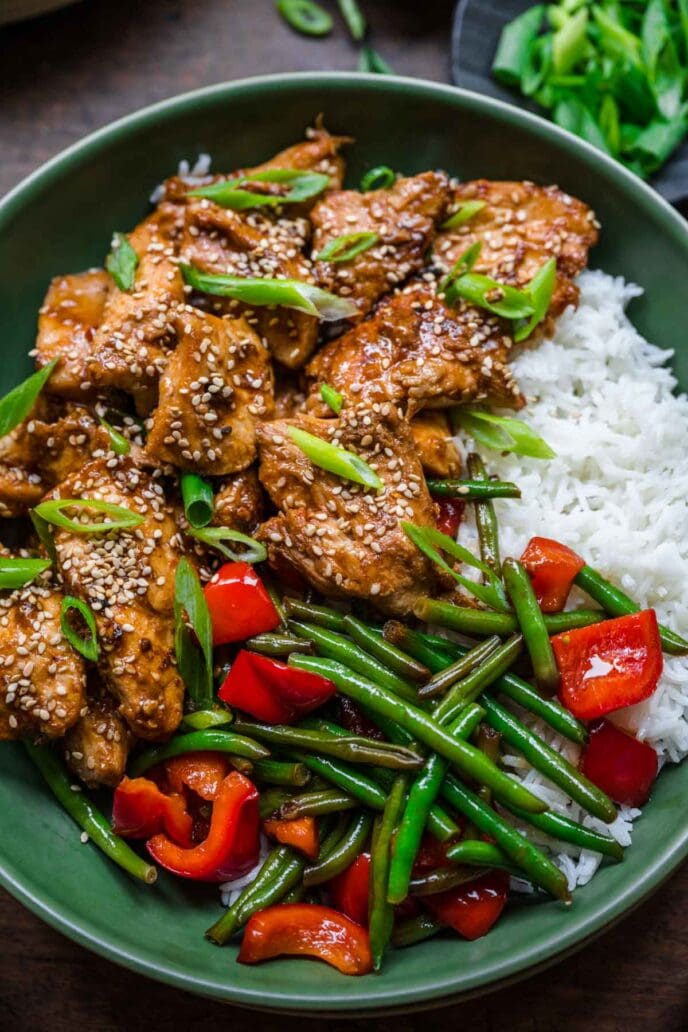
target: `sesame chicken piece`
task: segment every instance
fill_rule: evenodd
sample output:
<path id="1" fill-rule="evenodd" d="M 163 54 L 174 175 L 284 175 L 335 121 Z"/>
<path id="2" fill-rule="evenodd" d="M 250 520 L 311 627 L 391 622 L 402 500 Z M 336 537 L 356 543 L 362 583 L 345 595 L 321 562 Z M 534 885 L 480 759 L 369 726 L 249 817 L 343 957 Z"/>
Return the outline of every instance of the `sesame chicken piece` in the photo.
<path id="1" fill-rule="evenodd" d="M 269 352 L 244 318 L 219 318 L 188 307 L 172 321 L 179 344 L 170 356 L 159 383 L 159 403 L 153 414 L 147 441 L 146 454 L 154 460 L 210 476 L 226 475 L 248 467 L 256 456 L 255 427 L 257 420 L 272 414 L 273 380 Z"/>
<path id="2" fill-rule="evenodd" d="M 143 515 L 145 521 L 136 528 L 103 534 L 85 534 L 57 528 L 54 537 L 59 569 L 67 592 L 85 601 L 94 612 L 101 649 L 98 667 L 105 686 L 118 700 L 120 714 L 137 737 L 154 740 L 164 738 L 176 729 L 181 719 L 184 687 L 174 660 L 174 573 L 180 554 L 180 543 L 173 516 L 166 504 L 162 487 L 156 478 L 136 467 L 130 456 L 94 460 L 58 486 L 52 498 L 102 499 Z"/>
<path id="3" fill-rule="evenodd" d="M 452 436 L 447 415 L 439 410 L 426 410 L 412 418 L 410 426 L 425 474 L 431 477 L 457 477 L 461 474 L 462 462 L 461 457 Z"/>
<path id="4" fill-rule="evenodd" d="M 87 367 L 88 383 L 99 389 L 121 389 L 134 396 L 139 414 L 147 414 L 155 404 L 158 377 L 165 367 L 169 351 L 175 344 L 173 324 L 177 308 L 184 300 L 184 286 L 175 258 L 183 216 L 183 207 L 164 202 L 129 235 L 129 242 L 140 258 L 131 292 L 121 291 L 113 281 L 105 304 L 102 323 L 95 332 L 92 354 Z"/>
<path id="5" fill-rule="evenodd" d="M 402 408 L 408 419 L 425 408 L 443 408 L 458 404 L 488 400 L 504 406 L 521 407 L 523 401 L 506 361 L 513 342 L 507 322 L 465 302 L 450 309 L 438 296 L 430 283 L 415 282 L 380 304 L 372 316 L 320 350 L 306 370 L 311 386 L 308 404 L 310 410 L 320 415 L 326 412 L 320 397 L 320 385 L 325 382 L 349 399 L 381 402 L 387 399 Z"/>
<path id="6" fill-rule="evenodd" d="M 261 424 L 258 431 L 261 457 L 259 476 L 281 514 L 267 521 L 256 535 L 267 546 L 269 562 L 276 568 L 293 568 L 326 596 L 369 599 L 383 611 L 401 614 L 410 612 L 418 595 L 432 591 L 433 575 L 429 563 L 406 536 L 399 522 L 405 519 L 421 526 L 434 526 L 434 511 L 410 429 L 390 404 L 345 407 L 338 419 L 322 420 L 309 416 Z M 292 425 L 356 453 L 376 470 L 385 487 L 378 493 L 315 467 L 287 433 Z"/>
<path id="7" fill-rule="evenodd" d="M 86 673 L 84 661 L 63 636 L 61 628 L 61 603 L 63 595 L 55 586 L 51 571 L 46 571 L 38 580 L 15 591 L 0 593 L 0 740 L 15 739 L 23 736 L 60 738 L 78 719 L 86 701 Z"/>
<path id="8" fill-rule="evenodd" d="M 586 266 L 589 249 L 597 242 L 599 226 L 591 208 L 554 186 L 538 186 L 531 182 L 478 180 L 460 184 L 454 191 L 452 209 L 469 200 L 484 201 L 486 206 L 460 227 L 440 231 L 434 246 L 434 259 L 446 272 L 473 243 L 480 240 L 482 247 L 473 271 L 489 275 L 498 281 L 523 287 L 550 257 L 557 259 L 557 276 L 549 310 L 549 318 L 538 328 L 537 335 L 553 331 L 553 321 L 569 305 L 577 305 L 579 290 L 573 280 Z"/>
<path id="9" fill-rule="evenodd" d="M 265 506 L 265 497 L 255 467 L 233 475 L 226 480 L 215 495 L 215 507 L 212 522 L 213 526 L 224 527 L 250 534 L 255 530 L 263 518 Z"/>
<path id="10" fill-rule="evenodd" d="M 121 716 L 116 710 L 116 702 L 102 686 L 99 682 L 95 686 L 90 685 L 86 706 L 78 721 L 70 729 L 64 738 L 65 760 L 71 771 L 90 788 L 102 785 L 115 787 L 124 775 L 129 752 L 134 740 Z M 98 682 L 96 676 L 91 680 Z"/>
<path id="11" fill-rule="evenodd" d="M 330 291 L 347 297 L 357 305 L 362 317 L 369 312 L 378 299 L 403 282 L 424 264 L 426 253 L 434 237 L 436 223 L 443 215 L 449 199 L 449 181 L 444 173 L 427 172 L 408 178 L 400 178 L 392 187 L 363 193 L 351 190 L 328 193 L 311 211 L 311 220 L 314 226 L 313 249 L 314 255 L 338 237 L 355 232 L 374 232 L 380 238 L 374 245 L 348 261 L 338 262 L 316 261 L 315 268 L 321 286 Z"/>
<path id="12" fill-rule="evenodd" d="M 289 418 L 300 414 L 304 411 L 306 400 L 306 395 L 300 383 L 295 378 L 291 378 L 287 375 L 281 375 L 275 383 L 275 402 L 274 418 L 278 419 Z"/>
<path id="13" fill-rule="evenodd" d="M 56 358 L 60 359 L 50 378 L 48 389 L 51 394 L 74 400 L 83 400 L 90 392 L 83 387 L 89 380 L 87 370 L 93 347 L 94 333 L 101 323 L 105 304 L 112 282 L 108 273 L 101 269 L 92 269 L 78 274 L 59 276 L 52 279 L 39 314 L 36 348 L 36 366 L 41 368 Z"/>

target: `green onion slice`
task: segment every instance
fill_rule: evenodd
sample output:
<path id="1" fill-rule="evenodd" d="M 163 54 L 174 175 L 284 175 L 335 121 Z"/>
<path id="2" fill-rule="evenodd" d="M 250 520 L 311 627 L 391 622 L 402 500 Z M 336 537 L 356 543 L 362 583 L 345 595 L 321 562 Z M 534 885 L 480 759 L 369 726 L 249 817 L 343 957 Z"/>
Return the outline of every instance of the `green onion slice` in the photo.
<path id="1" fill-rule="evenodd" d="M 41 391 L 50 377 L 59 359 L 56 358 L 14 388 L 0 400 L 0 438 L 8 434 L 18 425 L 23 422 L 32 410 Z"/>
<path id="2" fill-rule="evenodd" d="M 389 188 L 394 185 L 396 178 L 395 172 L 388 166 L 381 165 L 374 167 L 364 174 L 360 182 L 360 190 L 364 192 Z"/>
<path id="3" fill-rule="evenodd" d="M 213 655 L 211 619 L 205 595 L 196 571 L 186 557 L 181 557 L 175 575 L 174 615 L 175 619 L 175 653 L 181 677 L 185 683 L 194 710 L 211 710 L 213 702 Z"/>
<path id="4" fill-rule="evenodd" d="M 509 607 L 503 587 L 492 569 L 451 537 L 432 527 L 420 527 L 410 522 L 402 521 L 401 526 L 406 534 L 419 550 L 453 577 L 458 583 L 482 602 L 493 609 L 504 612 L 508 611 Z M 479 570 L 487 578 L 488 584 L 479 584 L 460 574 L 450 566 L 442 556 L 441 550 L 461 562 Z"/>
<path id="5" fill-rule="evenodd" d="M 124 292 L 130 292 L 134 285 L 136 272 L 139 262 L 139 258 L 125 234 L 117 232 L 113 235 L 111 250 L 106 259 L 105 266 L 107 270 L 119 289 Z"/>
<path id="6" fill-rule="evenodd" d="M 353 452 L 330 443 L 297 427 L 289 426 L 288 433 L 294 442 L 315 465 L 329 472 L 378 491 L 383 489 L 383 483 L 377 474 L 366 462 Z"/>
<path id="7" fill-rule="evenodd" d="M 366 34 L 366 21 L 357 0 L 338 0 L 338 4 L 340 12 L 352 38 L 356 42 L 361 42 Z"/>
<path id="8" fill-rule="evenodd" d="M 45 549 L 53 565 L 57 564 L 57 558 L 54 539 L 50 524 L 33 510 L 29 514 L 32 523 L 37 536 Z"/>
<path id="9" fill-rule="evenodd" d="M 552 459 L 556 454 L 544 440 L 540 437 L 525 423 L 511 417 L 503 417 L 477 409 L 460 407 L 453 410 L 453 416 L 456 423 L 479 443 L 490 449 L 505 452 L 509 452 L 539 459 Z"/>
<path id="10" fill-rule="evenodd" d="M 361 48 L 358 65 L 358 71 L 368 73 L 387 75 L 394 74 L 393 70 L 389 63 L 371 46 L 366 45 Z"/>
<path id="11" fill-rule="evenodd" d="M 210 522 L 214 512 L 214 494 L 211 485 L 200 477 L 192 473 L 183 473 L 181 477 L 181 490 L 186 518 L 193 529 L 205 528 Z"/>
<path id="12" fill-rule="evenodd" d="M 279 13 L 289 26 L 299 33 L 311 36 L 325 36 L 332 30 L 333 21 L 330 15 L 318 4 L 311 0 L 277 0 L 276 6 Z"/>
<path id="13" fill-rule="evenodd" d="M 491 70 L 497 80 L 509 86 L 518 86 L 521 82 L 527 64 L 529 52 L 539 33 L 545 12 L 545 4 L 540 4 L 528 9 L 512 21 L 506 24 L 502 30 Z"/>
<path id="14" fill-rule="evenodd" d="M 361 231 L 342 235 L 332 240 L 313 256 L 316 261 L 346 262 L 351 260 L 377 244 L 380 238 L 376 232 Z"/>
<path id="15" fill-rule="evenodd" d="M 468 247 L 453 265 L 449 271 L 440 282 L 438 288 L 441 293 L 445 293 L 450 285 L 454 280 L 468 272 L 470 272 L 478 259 L 482 246 L 482 241 L 478 240 Z"/>
<path id="16" fill-rule="evenodd" d="M 35 507 L 34 513 L 47 523 L 77 534 L 90 534 L 133 529 L 144 522 L 143 516 L 124 507 L 98 499 L 57 499 L 44 502 Z M 103 513 L 112 518 L 107 521 L 83 524 L 65 515 L 64 510 L 70 508 L 90 510 Z"/>
<path id="17" fill-rule="evenodd" d="M 61 627 L 63 635 L 73 648 L 89 661 L 96 662 L 100 654 L 100 647 L 98 642 L 96 621 L 92 610 L 85 602 L 72 596 L 65 596 L 61 603 Z M 85 635 L 75 629 L 71 623 L 72 613 L 77 613 L 85 625 L 87 633 Z"/>
<path id="18" fill-rule="evenodd" d="M 114 428 L 111 424 L 101 417 L 99 420 L 100 424 L 108 433 L 110 440 L 110 449 L 115 455 L 122 456 L 129 454 L 131 447 L 129 440 L 122 434 Z"/>
<path id="19" fill-rule="evenodd" d="M 51 561 L 42 559 L 10 558 L 0 556 L 0 589 L 7 590 L 13 590 L 20 588 L 36 579 L 42 573 L 51 567 Z"/>
<path id="20" fill-rule="evenodd" d="M 304 282 L 296 280 L 245 278 L 228 275 L 205 273 L 191 266 L 180 265 L 185 282 L 198 291 L 218 296 L 229 297 L 252 306 L 283 306 L 303 312 L 328 322 L 352 317 L 359 314 L 357 306 L 352 302 Z"/>
<path id="21" fill-rule="evenodd" d="M 222 207 L 240 210 L 263 206 L 277 206 L 289 203 L 299 203 L 313 198 L 324 191 L 329 184 L 329 176 L 323 173 L 293 169 L 276 168 L 250 173 L 240 177 L 211 184 L 196 188 L 188 192 L 188 196 L 209 198 Z M 283 195 L 264 194 L 242 189 L 241 186 L 248 182 L 264 182 L 290 185 L 290 189 Z"/>
<path id="22" fill-rule="evenodd" d="M 323 383 L 320 388 L 321 399 L 327 404 L 334 413 L 338 415 L 341 411 L 343 403 L 343 395 L 327 384 Z"/>
<path id="23" fill-rule="evenodd" d="M 533 305 L 533 314 L 527 322 L 516 329 L 514 336 L 515 342 L 520 342 L 527 338 L 546 315 L 549 307 L 556 280 L 557 263 L 555 258 L 550 258 L 544 263 L 525 288 L 529 294 Z"/>
<path id="24" fill-rule="evenodd" d="M 455 304 L 457 299 L 461 298 L 488 311 L 507 319 L 517 319 L 531 316 L 535 309 L 528 292 L 509 285 L 500 283 L 488 276 L 472 272 L 467 272 L 451 281 L 446 292 L 446 300 L 449 305 Z"/>
<path id="25" fill-rule="evenodd" d="M 193 730 L 204 730 L 221 726 L 230 723 L 233 719 L 233 715 L 231 711 L 227 709 L 214 708 L 216 709 L 201 710 L 186 714 L 183 719 L 182 725 Z"/>
<path id="26" fill-rule="evenodd" d="M 267 557 L 267 551 L 263 544 L 251 537 L 238 531 L 225 527 L 204 527 L 189 530 L 189 534 L 206 545 L 215 549 L 231 561 L 241 561 L 249 563 L 263 562 Z M 235 542 L 245 546 L 245 550 L 238 552 L 233 550 L 225 545 L 225 541 Z"/>
<path id="27" fill-rule="evenodd" d="M 486 202 L 479 200 L 468 200 L 461 203 L 456 211 L 441 225 L 440 229 L 449 229 L 456 228 L 463 225 L 472 219 L 475 215 L 486 207 Z"/>

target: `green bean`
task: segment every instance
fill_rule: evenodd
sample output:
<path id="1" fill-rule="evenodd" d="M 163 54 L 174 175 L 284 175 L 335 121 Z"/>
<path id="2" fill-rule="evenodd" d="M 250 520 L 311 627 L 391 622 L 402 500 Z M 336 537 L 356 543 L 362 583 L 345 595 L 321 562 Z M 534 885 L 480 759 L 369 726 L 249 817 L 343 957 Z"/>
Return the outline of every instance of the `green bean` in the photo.
<path id="1" fill-rule="evenodd" d="M 474 515 L 479 541 L 481 558 L 494 572 L 499 577 L 501 573 L 498 524 L 492 501 L 488 499 L 476 501 L 474 508 Z M 469 474 L 474 480 L 489 483 L 482 460 L 478 454 L 470 453 L 467 457 L 467 467 Z"/>
<path id="2" fill-rule="evenodd" d="M 157 878 L 157 870 L 136 854 L 125 841 L 113 833 L 109 822 L 100 811 L 78 787 L 73 787 L 73 782 L 54 750 L 48 746 L 36 746 L 24 740 L 24 746 L 28 755 L 57 799 L 69 815 L 97 847 L 115 863 L 129 874 L 147 884 L 153 884 Z"/>
<path id="3" fill-rule="evenodd" d="M 460 865 L 504 869 L 514 876 L 522 879 L 525 873 L 518 867 L 511 863 L 499 847 L 491 843 L 479 840 L 465 839 L 449 847 L 446 853 L 447 858 Z"/>
<path id="4" fill-rule="evenodd" d="M 369 934 L 374 970 L 380 971 L 383 955 L 391 937 L 394 915 L 393 907 L 388 901 L 388 883 L 392 846 L 392 836 L 397 826 L 404 802 L 406 787 L 406 776 L 402 774 L 397 776 L 388 796 L 382 815 L 376 818 L 371 853 L 369 916 Z"/>
<path id="5" fill-rule="evenodd" d="M 261 819 L 269 818 L 279 813 L 282 806 L 292 798 L 292 793 L 285 788 L 277 786 L 273 786 L 260 792 L 259 810 Z"/>
<path id="6" fill-rule="evenodd" d="M 244 732 L 272 745 L 286 748 L 312 751 L 321 756 L 340 758 L 352 763 L 368 764 L 396 769 L 418 769 L 423 763 L 422 756 L 404 747 L 359 736 L 338 737 L 323 731 L 318 731 L 305 727 L 282 725 L 270 725 L 236 718 L 233 726 L 240 732 Z"/>
<path id="7" fill-rule="evenodd" d="M 516 617 L 510 614 L 457 606 L 452 603 L 428 598 L 421 598 L 413 610 L 418 619 L 469 635 L 484 636 L 495 634 L 505 636 L 515 633 L 519 628 Z M 606 617 L 602 610 L 579 609 L 555 614 L 544 614 L 544 621 L 548 634 L 552 635 L 603 621 Z"/>
<path id="8" fill-rule="evenodd" d="M 360 811 L 352 817 L 348 828 L 340 840 L 327 857 L 306 867 L 304 873 L 304 886 L 311 887 L 329 881 L 349 867 L 364 848 L 369 835 L 373 817 L 365 811 Z"/>
<path id="9" fill-rule="evenodd" d="M 332 784 L 341 789 L 355 799 L 374 810 L 382 810 L 386 796 L 378 784 L 355 769 L 342 762 L 296 751 L 292 751 L 292 757 L 307 766 L 312 772 L 325 778 Z"/>
<path id="10" fill-rule="evenodd" d="M 508 858 L 526 874 L 528 880 L 548 891 L 554 897 L 569 902 L 570 898 L 566 877 L 544 854 L 469 788 L 449 774 L 443 784 L 441 791 L 444 797 L 451 805 L 462 813 L 482 832 L 492 837 Z"/>
<path id="11" fill-rule="evenodd" d="M 254 764 L 254 775 L 259 782 L 274 785 L 303 787 L 309 782 L 311 775 L 309 771 L 303 764 L 266 759 L 258 761 Z"/>
<path id="12" fill-rule="evenodd" d="M 574 583 L 583 590 L 611 616 L 618 617 L 631 614 L 640 611 L 641 607 L 622 591 L 589 566 L 585 565 L 576 577 Z M 659 625 L 660 638 L 666 652 L 676 655 L 684 655 L 688 653 L 688 641 L 663 625 Z"/>
<path id="13" fill-rule="evenodd" d="M 425 640 L 426 636 L 412 629 L 397 621 L 388 621 L 383 627 L 383 637 L 392 644 L 397 645 L 424 665 L 433 673 L 437 673 L 450 665 L 454 657 L 451 653 Z"/>
<path id="14" fill-rule="evenodd" d="M 290 665 L 322 674 L 334 682 L 339 691 L 365 706 L 372 711 L 396 722 L 430 749 L 443 755 L 466 776 L 490 786 L 501 801 L 509 799 L 516 805 L 539 812 L 547 808 L 545 804 L 520 784 L 504 773 L 474 747 L 463 741 L 453 738 L 450 733 L 425 712 L 348 670 L 339 663 L 312 657 L 294 655 L 289 658 Z"/>
<path id="15" fill-rule="evenodd" d="M 243 735 L 218 729 L 208 729 L 176 736 L 165 743 L 147 748 L 136 756 L 130 764 L 130 774 L 134 777 L 141 775 L 149 768 L 167 759 L 191 752 L 204 751 L 216 751 L 233 754 L 251 760 L 263 759 L 270 755 L 270 751 L 254 740 Z"/>
<path id="16" fill-rule="evenodd" d="M 435 803 L 449 766 L 448 761 L 434 753 L 426 761 L 425 767 L 416 777 L 409 792 L 395 842 L 389 878 L 389 902 L 400 903 L 408 896 L 412 869 L 418 852 L 431 806 Z M 469 737 L 484 715 L 484 710 L 476 705 L 468 705 L 450 728 L 452 735 L 459 737 Z"/>
<path id="17" fill-rule="evenodd" d="M 217 945 L 224 945 L 240 927 L 244 925 L 254 913 L 278 902 L 300 882 L 305 864 L 305 858 L 289 847 L 281 845 L 271 852 L 254 882 L 247 886 L 235 902 L 204 935 Z"/>
<path id="18" fill-rule="evenodd" d="M 245 641 L 244 647 L 254 652 L 264 655 L 276 657 L 286 656 L 293 652 L 313 653 L 311 642 L 287 634 L 265 633 Z"/>
<path id="19" fill-rule="evenodd" d="M 341 790 L 322 790 L 315 792 L 306 793 L 288 798 L 280 808 L 279 815 L 280 819 L 292 820 L 307 816 L 321 816 L 332 813 L 336 813 L 357 807 L 358 803 L 356 799 Z"/>
<path id="20" fill-rule="evenodd" d="M 495 700 L 486 696 L 481 703 L 486 711 L 486 719 L 490 726 L 501 733 L 506 740 L 521 752 L 532 766 L 564 791 L 592 815 L 608 823 L 613 822 L 617 815 L 616 807 L 606 794 L 586 778 L 564 757 L 549 746 L 545 741 L 519 721 L 514 715 Z"/>
<path id="21" fill-rule="evenodd" d="M 391 691 L 413 701 L 417 696 L 416 689 L 361 649 L 357 644 L 340 634 L 308 623 L 290 621 L 290 627 L 316 645 L 317 652 L 328 659 L 338 660 L 357 672 L 382 684 Z"/>
<path id="22" fill-rule="evenodd" d="M 544 618 L 535 594 L 530 577 L 525 568 L 519 561 L 513 558 L 508 558 L 503 565 L 504 580 L 528 649 L 538 687 L 551 694 L 555 693 L 559 684 L 559 673 Z"/>
<path id="23" fill-rule="evenodd" d="M 467 867 L 449 866 L 444 866 L 432 870 L 412 879 L 409 886 L 409 890 L 412 896 L 429 896 L 450 890 L 468 882 L 475 880 L 476 872 Z"/>
<path id="24" fill-rule="evenodd" d="M 515 483 L 488 479 L 477 478 L 475 479 L 427 479 L 427 485 L 431 495 L 435 497 L 455 498 L 469 500 L 478 500 L 500 498 L 521 498 L 521 490 Z"/>
<path id="25" fill-rule="evenodd" d="M 282 899 L 282 903 L 289 904 L 301 902 L 306 897 L 306 890 L 302 881 L 301 883 L 296 885 L 290 890 L 287 893 Z"/>
<path id="26" fill-rule="evenodd" d="M 419 690 L 418 697 L 422 700 L 431 698 L 442 693 L 456 682 L 468 675 L 493 653 L 500 644 L 500 638 L 495 635 L 479 643 L 444 669 L 437 673 Z"/>
<path id="27" fill-rule="evenodd" d="M 275 633 L 287 632 L 287 619 L 284 607 L 280 593 L 275 586 L 272 576 L 269 570 L 263 569 L 261 572 L 261 578 L 265 587 L 268 592 L 279 617 L 280 622 L 278 627 L 275 631 Z"/>
<path id="28" fill-rule="evenodd" d="M 441 723 L 446 723 L 453 719 L 467 703 L 475 701 L 485 689 L 506 672 L 521 652 L 523 638 L 519 635 L 514 635 L 500 646 L 478 667 L 461 680 L 454 684 L 433 711 L 433 717 Z"/>
<path id="29" fill-rule="evenodd" d="M 552 810 L 537 815 L 531 814 L 526 815 L 523 811 L 510 807 L 513 813 L 522 820 L 531 824 L 551 837 L 587 849 L 594 851 L 618 861 L 623 859 L 624 851 L 620 844 L 610 837 L 594 831 Z"/>
<path id="30" fill-rule="evenodd" d="M 344 628 L 357 644 L 368 651 L 379 661 L 403 678 L 418 682 L 424 682 L 430 674 L 428 668 L 413 659 L 370 629 L 361 621 L 350 615 L 344 618 Z"/>
<path id="31" fill-rule="evenodd" d="M 421 914 L 396 925 L 393 932 L 391 941 L 394 948 L 403 948 L 425 940 L 432 937 L 442 930 L 442 925 L 427 914 Z"/>
<path id="32" fill-rule="evenodd" d="M 254 766 L 253 762 L 242 757 L 232 754 L 226 754 L 226 759 L 234 769 L 248 777 L 252 777 L 254 772 Z"/>
<path id="33" fill-rule="evenodd" d="M 341 632 L 343 628 L 344 615 L 331 608 L 314 604 L 290 597 L 284 597 L 284 608 L 288 617 L 306 621 L 331 630 Z"/>

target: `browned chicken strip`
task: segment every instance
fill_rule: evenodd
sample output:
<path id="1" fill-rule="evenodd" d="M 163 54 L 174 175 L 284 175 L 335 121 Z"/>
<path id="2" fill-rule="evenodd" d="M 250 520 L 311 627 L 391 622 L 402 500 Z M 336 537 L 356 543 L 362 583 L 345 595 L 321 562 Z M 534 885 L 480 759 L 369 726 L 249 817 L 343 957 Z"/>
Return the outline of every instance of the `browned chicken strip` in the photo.
<path id="1" fill-rule="evenodd" d="M 520 407 L 522 399 L 506 360 L 513 342 L 506 321 L 463 302 L 450 310 L 427 283 L 421 282 L 412 285 L 380 304 L 374 315 L 322 349 L 308 366 L 306 373 L 311 382 L 309 408 L 321 415 L 326 413 L 320 398 L 320 385 L 325 382 L 351 400 L 379 401 L 390 400 L 402 408 L 409 418 L 425 408 L 440 408 L 462 403 L 490 400 L 500 405 Z"/>
<path id="2" fill-rule="evenodd" d="M 425 474 L 432 477 L 457 477 L 461 474 L 462 462 L 457 446 L 452 437 L 448 419 L 444 412 L 436 410 L 426 410 L 413 418 L 410 425 L 413 436 Z"/>
<path id="3" fill-rule="evenodd" d="M 94 612 L 101 649 L 99 668 L 105 687 L 119 700 L 119 712 L 137 737 L 148 739 L 164 738 L 173 732 L 181 721 L 184 687 L 174 661 L 173 634 L 174 573 L 179 557 L 179 542 L 173 517 L 165 502 L 163 489 L 155 478 L 137 468 L 129 457 L 93 461 L 59 485 L 52 498 L 101 499 L 127 508 L 143 516 L 145 521 L 135 529 L 107 534 L 86 534 L 57 529 L 55 537 L 58 565 L 68 592 L 86 602 Z"/>
<path id="4" fill-rule="evenodd" d="M 337 262 L 315 261 L 315 268 L 321 285 L 329 291 L 348 297 L 357 305 L 362 316 L 368 313 L 379 298 L 397 286 L 422 267 L 426 253 L 434 237 L 436 224 L 445 211 L 450 195 L 448 177 L 443 173 L 427 172 L 413 177 L 399 179 L 391 188 L 362 193 L 351 190 L 330 193 L 312 209 L 311 218 L 314 227 L 313 250 L 315 255 L 329 243 L 341 236 L 362 231 L 376 233 L 379 239 L 374 245 L 348 261 Z"/>
<path id="5" fill-rule="evenodd" d="M 92 351 L 95 332 L 102 320 L 105 304 L 112 285 L 111 277 L 103 269 L 93 269 L 82 273 L 55 277 L 51 282 L 39 314 L 38 331 L 36 346 L 36 363 L 39 369 L 57 357 L 59 361 L 51 376 L 49 386 L 50 393 L 74 400 L 81 400 L 89 394 L 85 386 L 89 381 L 88 367 Z"/>
<path id="6" fill-rule="evenodd" d="M 404 534 L 399 522 L 405 519 L 422 526 L 434 526 L 434 507 L 428 493 L 411 431 L 390 404 L 345 407 L 338 420 L 320 420 L 309 416 L 260 425 L 260 478 L 281 513 L 263 525 L 257 536 L 267 545 L 270 562 L 278 568 L 293 567 L 326 596 L 369 598 L 383 610 L 398 614 L 410 612 L 418 595 L 432 590 L 433 576 L 428 562 Z M 315 467 L 288 435 L 289 425 L 297 426 L 312 434 L 356 452 L 376 470 L 384 485 L 382 492 L 366 489 Z"/>
<path id="7" fill-rule="evenodd" d="M 226 475 L 248 467 L 256 456 L 255 426 L 258 419 L 272 415 L 273 379 L 269 353 L 257 335 L 243 318 L 218 318 L 187 306 L 172 322 L 179 343 L 170 356 L 159 383 L 159 403 L 152 416 L 146 450 L 149 459 L 212 476 Z"/>
<path id="8" fill-rule="evenodd" d="M 265 506 L 265 498 L 258 475 L 254 468 L 232 475 L 221 487 L 215 496 L 215 507 L 212 522 L 213 526 L 226 527 L 250 534 L 255 530 L 263 518 Z"/>
<path id="9" fill-rule="evenodd" d="M 54 585 L 49 570 L 37 581 L 17 591 L 3 592 L 0 598 L 0 739 L 14 739 L 25 735 L 60 738 L 78 719 L 86 702 L 86 674 L 84 661 L 62 635 L 60 610 L 63 595 Z"/>
<path id="10" fill-rule="evenodd" d="M 308 130 L 306 134 L 307 139 L 287 148 L 262 164 L 241 170 L 245 173 L 252 173 L 269 169 L 282 168 L 316 171 L 326 174 L 330 177 L 330 189 L 341 189 L 345 173 L 345 162 L 339 152 L 342 146 L 352 142 L 350 137 L 331 135 L 324 127 L 317 126 Z"/>
<path id="11" fill-rule="evenodd" d="M 64 738 L 65 759 L 70 769 L 89 787 L 103 785 L 115 787 L 124 775 L 129 751 L 133 742 L 133 738 L 120 714 L 116 711 L 116 702 L 100 684 L 90 688 L 85 711 Z"/>

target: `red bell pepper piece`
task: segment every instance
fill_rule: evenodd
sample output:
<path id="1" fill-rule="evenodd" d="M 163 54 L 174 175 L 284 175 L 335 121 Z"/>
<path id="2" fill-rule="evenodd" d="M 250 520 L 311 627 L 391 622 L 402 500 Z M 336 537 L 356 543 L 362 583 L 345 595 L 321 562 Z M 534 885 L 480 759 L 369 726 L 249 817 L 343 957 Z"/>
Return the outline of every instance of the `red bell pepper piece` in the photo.
<path id="1" fill-rule="evenodd" d="M 206 585 L 204 591 L 211 618 L 213 633 L 213 645 L 242 641 L 255 635 L 275 629 L 280 624 L 280 618 L 267 590 L 251 565 L 243 562 L 236 562 L 223 565 Z"/>
<path id="2" fill-rule="evenodd" d="M 368 932 L 346 916 L 328 907 L 315 904 L 296 903 L 272 906 L 253 915 L 247 924 L 238 957 L 239 962 L 252 964 L 281 955 L 304 955 L 323 960 L 344 974 L 361 975 L 371 972 L 373 965 Z"/>
<path id="3" fill-rule="evenodd" d="M 656 687 L 663 668 L 662 648 L 654 609 L 636 613 L 556 635 L 551 640 L 560 675 L 560 698 L 564 705 L 580 720 L 592 720 L 623 707 L 639 702 L 651 695 Z"/>
<path id="4" fill-rule="evenodd" d="M 360 925 L 367 926 L 368 917 L 369 886 L 371 861 L 370 854 L 366 852 L 358 855 L 351 865 L 334 878 L 329 884 L 330 899 L 335 908 Z"/>
<path id="5" fill-rule="evenodd" d="M 192 824 L 192 817 L 187 811 L 185 800 L 182 794 L 166 794 L 150 779 L 142 777 L 130 779 L 125 776 L 115 790 L 113 799 L 112 828 L 115 834 L 125 838 L 138 839 L 148 838 L 164 831 L 174 841 L 186 846 L 191 842 Z"/>
<path id="6" fill-rule="evenodd" d="M 316 821 L 314 817 L 308 816 L 291 820 L 268 819 L 263 822 L 263 828 L 266 834 L 282 844 L 291 846 L 298 850 L 311 860 L 315 860 L 318 856 L 320 846 Z"/>
<path id="7" fill-rule="evenodd" d="M 658 774 L 658 760 L 656 751 L 648 744 L 639 740 L 607 721 L 602 721 L 591 729 L 589 742 L 583 754 L 580 765 L 583 774 L 612 798 L 616 803 L 640 807 L 648 800 L 652 786 Z"/>
<path id="8" fill-rule="evenodd" d="M 446 498 L 436 502 L 437 509 L 436 520 L 437 529 L 455 539 L 462 521 L 465 509 L 465 502 L 458 499 L 452 499 Z"/>
<path id="9" fill-rule="evenodd" d="M 574 580 L 585 564 L 584 560 L 568 547 L 554 540 L 541 537 L 532 537 L 521 557 L 521 561 L 530 575 L 535 594 L 543 612 L 549 613 L 561 611 L 565 605 Z"/>
<path id="10" fill-rule="evenodd" d="M 223 781 L 214 801 L 209 832 L 205 840 L 192 848 L 181 848 L 163 834 L 156 835 L 147 842 L 147 849 L 156 862 L 178 876 L 204 882 L 223 882 L 240 876 L 255 866 L 259 853 L 259 826 L 258 793 L 253 783 L 236 771 L 232 771 Z"/>
<path id="11" fill-rule="evenodd" d="M 424 901 L 434 916 L 442 923 L 452 928 L 468 940 L 474 940 L 486 935 L 502 913 L 508 898 L 509 876 L 506 871 L 496 870 L 489 872 L 470 882 L 448 891 L 425 897 Z"/>
<path id="12" fill-rule="evenodd" d="M 218 693 L 222 701 L 268 723 L 293 723 L 296 718 L 307 713 L 323 704 L 337 691 L 332 682 L 319 675 L 293 668 L 280 661 L 241 649 Z"/>
<path id="13" fill-rule="evenodd" d="M 183 794 L 186 786 L 206 801 L 213 801 L 229 769 L 229 764 L 223 754 L 211 752 L 197 752 L 176 756 L 164 762 L 169 787 L 176 793 Z"/>

